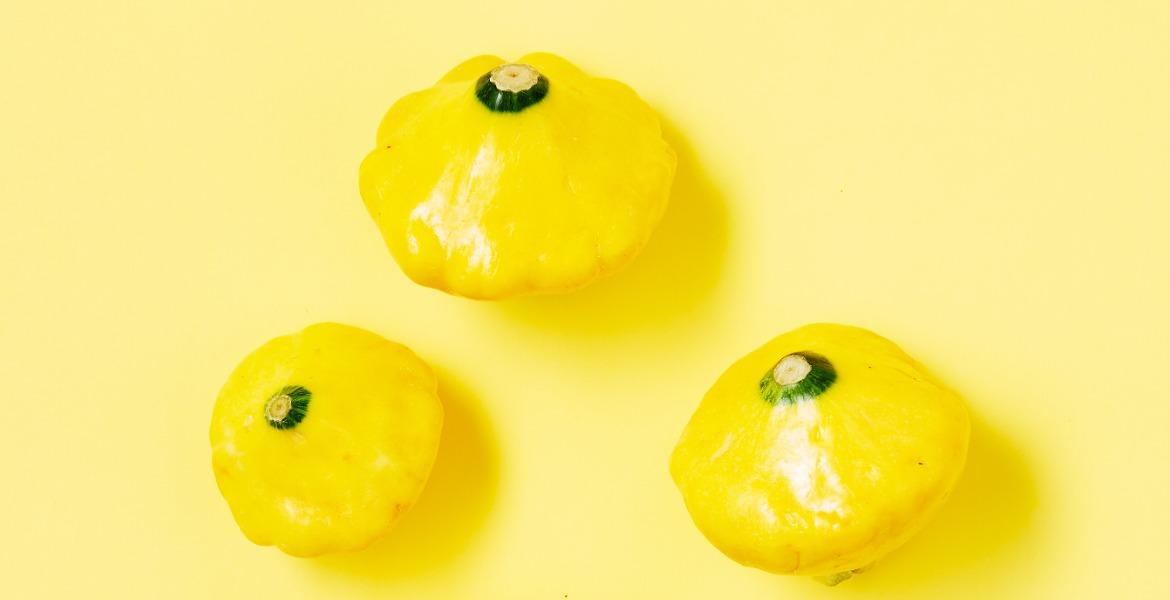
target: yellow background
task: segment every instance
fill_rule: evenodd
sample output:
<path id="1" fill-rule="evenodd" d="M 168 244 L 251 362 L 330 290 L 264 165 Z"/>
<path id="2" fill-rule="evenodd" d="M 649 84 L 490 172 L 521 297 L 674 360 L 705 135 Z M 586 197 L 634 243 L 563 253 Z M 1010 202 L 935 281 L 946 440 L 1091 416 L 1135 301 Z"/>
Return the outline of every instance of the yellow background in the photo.
<path id="1" fill-rule="evenodd" d="M 571 8 L 558 2 L 248 3 L 26 2 L 0 8 L 0 415 L 0 581 L 6 597 L 335 598 L 1152 598 L 1169 596 L 1170 320 L 1170 5 L 1165 2 L 639 2 L 596 0 Z M 557 51 L 588 70 L 629 82 L 660 112 L 680 157 L 676 191 L 660 230 L 634 267 L 580 294 L 490 304 L 456 299 L 409 283 L 393 264 L 357 195 L 356 170 L 389 103 L 478 52 L 514 57 L 531 50 Z M 821 319 L 863 325 L 894 339 L 966 394 L 975 422 L 969 469 L 946 510 L 928 530 L 871 572 L 834 589 L 748 570 L 725 559 L 694 530 L 666 471 L 668 453 L 699 397 L 729 363 L 781 331 Z M 431 485 L 391 538 L 360 554 L 301 561 L 246 542 L 214 488 L 206 430 L 216 391 L 238 360 L 264 340 L 323 319 L 359 325 L 407 344 L 437 367 L 449 421 Z"/>

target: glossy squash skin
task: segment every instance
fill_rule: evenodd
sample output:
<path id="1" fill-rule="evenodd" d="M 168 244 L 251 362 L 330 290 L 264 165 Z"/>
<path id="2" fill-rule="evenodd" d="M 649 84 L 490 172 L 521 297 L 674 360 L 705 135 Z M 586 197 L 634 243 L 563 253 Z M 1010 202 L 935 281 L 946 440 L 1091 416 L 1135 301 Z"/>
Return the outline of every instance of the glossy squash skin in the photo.
<path id="1" fill-rule="evenodd" d="M 274 338 L 246 357 L 228 378 L 215 403 L 210 430 L 214 478 L 242 533 L 257 545 L 275 545 L 290 555 L 307 556 L 362 548 L 384 534 L 415 501 L 426 482 L 437 451 L 444 413 L 436 391 L 436 379 L 428 366 L 405 347 L 358 328 L 322 322 L 295 334 Z"/>
<path id="2" fill-rule="evenodd" d="M 484 299 L 573 291 L 630 263 L 649 238 L 667 206 L 676 161 L 674 152 L 663 139 L 657 115 L 632 89 L 614 80 L 592 77 L 556 55 L 537 52 L 510 64 L 495 56 L 476 56 L 453 69 L 432 87 L 406 96 L 392 106 L 378 129 L 377 142 L 360 167 L 360 192 L 390 251 L 405 274 L 418 283 L 461 296 Z"/>
<path id="3" fill-rule="evenodd" d="M 890 341 L 860 328 L 818 323 L 783 334 L 736 362 L 717 380 L 691 418 L 671 458 L 671 472 L 695 524 L 716 547 L 740 563 L 777 573 L 822 576 L 832 584 L 867 566 L 905 542 L 932 518 L 955 485 L 965 463 L 970 428 L 967 410 L 961 398 Z"/>

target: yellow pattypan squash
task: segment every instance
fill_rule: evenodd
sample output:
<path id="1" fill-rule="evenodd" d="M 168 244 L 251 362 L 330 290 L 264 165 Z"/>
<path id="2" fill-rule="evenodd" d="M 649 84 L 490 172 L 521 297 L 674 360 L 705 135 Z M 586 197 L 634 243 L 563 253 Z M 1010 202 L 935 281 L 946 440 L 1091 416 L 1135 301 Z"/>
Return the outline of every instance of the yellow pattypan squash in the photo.
<path id="1" fill-rule="evenodd" d="M 574 290 L 629 263 L 647 241 L 665 210 L 677 158 L 664 141 L 656 114 L 632 89 L 614 80 L 591 77 L 560 57 L 537 52 L 510 63 L 493 56 L 479 56 L 460 64 L 430 88 L 406 96 L 392 106 L 377 131 L 377 145 L 360 166 L 360 193 L 394 258 L 409 277 L 420 284 L 470 298 L 495 299 L 533 293 L 550 293 Z"/>
<path id="2" fill-rule="evenodd" d="M 685 429 L 671 458 L 671 473 L 699 530 L 719 549 L 737 562 L 777 573 L 819 576 L 829 583 L 839 582 L 902 544 L 925 525 L 947 497 L 964 467 L 969 437 L 969 419 L 964 401 L 892 342 L 860 328 L 817 323 L 783 334 L 733 364 L 708 392 Z"/>
<path id="3" fill-rule="evenodd" d="M 362 329 L 323 322 L 298 333 L 273 339 L 245 358 L 223 386 L 213 412 L 210 432 L 213 468 L 218 486 L 243 533 L 258 545 L 275 545 L 291 555 L 309 556 L 364 547 L 383 534 L 416 499 L 427 480 L 438 446 L 444 413 L 436 392 L 436 380 L 428 366 L 408 349 Z"/>

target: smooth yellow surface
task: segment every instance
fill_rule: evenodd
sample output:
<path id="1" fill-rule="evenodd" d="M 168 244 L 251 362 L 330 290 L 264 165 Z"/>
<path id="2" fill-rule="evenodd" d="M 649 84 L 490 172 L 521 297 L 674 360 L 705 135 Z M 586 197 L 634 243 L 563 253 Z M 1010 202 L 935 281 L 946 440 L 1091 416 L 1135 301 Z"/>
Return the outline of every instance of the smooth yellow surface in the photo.
<path id="1" fill-rule="evenodd" d="M 785 332 L 736 361 L 715 382 L 685 428 L 671 456 L 671 474 L 696 525 L 715 546 L 738 562 L 776 573 L 827 576 L 867 568 L 905 542 L 934 517 L 964 468 L 969 438 L 969 414 L 961 398 L 894 343 L 862 328 L 820 322 Z M 786 357 L 810 352 L 828 363 L 834 378 L 827 388 L 813 397 L 763 399 L 761 379 L 788 384 L 776 374 Z M 808 372 L 795 380 L 816 380 L 816 374 Z"/>
<path id="2" fill-rule="evenodd" d="M 376 145 L 360 167 L 360 193 L 395 259 L 406 275 L 422 284 L 466 297 L 496 299 L 532 293 L 554 293 L 575 290 L 630 263 L 645 244 L 666 208 L 676 164 L 675 153 L 663 140 L 657 115 L 631 88 L 619 82 L 586 74 L 567 60 L 549 53 L 532 53 L 514 59 L 548 80 L 548 96 L 518 112 L 489 111 L 476 96 L 477 79 L 507 62 L 495 56 L 477 56 L 461 63 L 432 86 L 397 100 L 379 125 Z"/>
<path id="3" fill-rule="evenodd" d="M 0 362 L 5 425 L 0 440 L 0 581 L 12 597 L 542 599 L 681 598 L 1166 598 L 1170 491 L 1165 371 L 1170 361 L 1170 207 L 1170 6 L 1163 2 L 806 2 L 636 3 L 602 0 L 569 7 L 560 2 L 492 3 L 6 3 L 0 11 Z M 576 295 L 480 304 L 411 284 L 394 266 L 357 193 L 357 167 L 388 103 L 478 52 L 515 57 L 534 50 L 556 51 L 586 69 L 629 83 L 663 116 L 667 140 L 680 154 L 674 192 L 660 227 L 631 269 Z M 669 452 L 705 390 L 731 361 L 780 332 L 815 320 L 859 324 L 894 339 L 966 398 L 974 419 L 968 469 L 938 520 L 876 568 L 835 588 L 754 571 L 725 558 L 693 528 L 667 472 Z M 218 493 L 208 463 L 207 426 L 216 392 L 238 360 L 260 341 L 323 320 L 352 323 L 409 346 L 436 369 L 447 418 L 431 482 L 392 538 L 365 553 L 304 561 L 244 540 Z"/>
<path id="4" fill-rule="evenodd" d="M 259 545 L 274 545 L 294 556 L 309 556 L 364 548 L 388 532 L 415 503 L 430 473 L 440 439 L 443 411 L 436 393 L 437 380 L 429 367 L 407 348 L 359 328 L 333 323 L 320 323 L 268 341 L 244 358 L 220 390 L 211 419 L 210 432 L 213 471 L 219 488 L 245 536 Z M 271 404 L 291 387 L 297 387 L 308 404 L 277 412 Z M 302 415 L 299 421 L 286 422 L 290 409 Z M 269 425 L 272 420 L 285 426 L 278 428 Z"/>
<path id="5" fill-rule="evenodd" d="M 860 327 L 817 322 L 782 334 L 732 364 L 706 393 L 670 457 L 670 471 L 698 528 L 717 548 L 740 563 L 780 574 L 831 575 L 865 569 L 904 543 L 934 517 L 964 468 L 971 421 L 961 398 L 892 342 Z M 761 376 L 776 378 L 772 371 L 783 358 L 799 352 L 810 352 L 832 364 L 834 382 L 814 398 L 769 402 L 761 396 Z"/>

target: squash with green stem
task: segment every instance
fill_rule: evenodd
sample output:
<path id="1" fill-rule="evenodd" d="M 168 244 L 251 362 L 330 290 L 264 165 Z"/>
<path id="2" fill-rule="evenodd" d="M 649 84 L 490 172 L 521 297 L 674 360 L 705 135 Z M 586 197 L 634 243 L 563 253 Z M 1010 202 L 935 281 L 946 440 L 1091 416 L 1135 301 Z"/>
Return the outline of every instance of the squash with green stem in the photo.
<path id="1" fill-rule="evenodd" d="M 561 57 L 537 52 L 510 63 L 494 56 L 480 56 L 460 64 L 430 88 L 407 95 L 391 107 L 378 130 L 376 148 L 365 157 L 359 173 L 361 195 L 388 248 L 405 274 L 420 284 L 472 299 L 498 299 L 521 295 L 572 291 L 627 265 L 645 244 L 664 213 L 676 164 L 675 153 L 663 139 L 656 114 L 632 89 L 614 80 L 591 77 Z"/>
<path id="2" fill-rule="evenodd" d="M 382 536 L 415 501 L 426 482 L 437 451 L 443 416 L 433 373 L 425 363 L 405 347 L 358 328 L 324 322 L 268 342 L 244 359 L 222 388 L 214 408 L 210 432 L 215 479 L 243 534 L 258 545 L 275 545 L 290 555 L 305 556 L 362 548 Z"/>
<path id="3" fill-rule="evenodd" d="M 737 562 L 772 572 L 815 576 L 834 586 L 898 547 L 926 525 L 950 493 L 964 467 L 969 437 L 969 417 L 963 400 L 893 343 L 864 329 L 819 323 L 783 334 L 733 364 L 708 392 L 687 425 L 673 453 L 670 468 L 694 522 L 711 543 Z"/>

